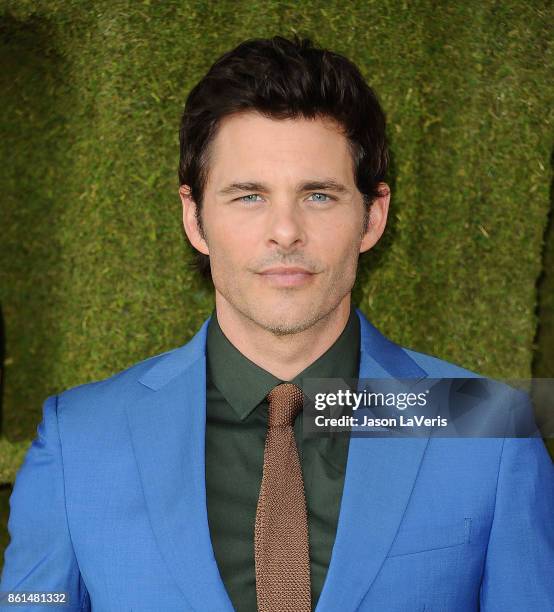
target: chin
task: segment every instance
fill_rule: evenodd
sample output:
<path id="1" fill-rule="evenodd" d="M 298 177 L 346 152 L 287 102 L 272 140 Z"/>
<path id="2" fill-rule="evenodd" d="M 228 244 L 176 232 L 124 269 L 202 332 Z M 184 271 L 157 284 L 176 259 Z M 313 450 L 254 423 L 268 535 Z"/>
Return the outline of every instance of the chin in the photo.
<path id="1" fill-rule="evenodd" d="M 299 304 L 296 309 L 290 302 L 282 304 L 276 303 L 269 305 L 261 311 L 258 309 L 255 317 L 253 317 L 257 324 L 269 331 L 277 335 L 284 335 L 298 333 L 312 326 L 319 318 L 311 306 L 311 304 L 303 305 Z"/>
<path id="2" fill-rule="evenodd" d="M 307 321 L 301 321 L 293 322 L 272 320 L 268 322 L 263 322 L 261 325 L 265 330 L 272 333 L 277 336 L 284 336 L 302 332 L 311 326 L 311 322 Z"/>

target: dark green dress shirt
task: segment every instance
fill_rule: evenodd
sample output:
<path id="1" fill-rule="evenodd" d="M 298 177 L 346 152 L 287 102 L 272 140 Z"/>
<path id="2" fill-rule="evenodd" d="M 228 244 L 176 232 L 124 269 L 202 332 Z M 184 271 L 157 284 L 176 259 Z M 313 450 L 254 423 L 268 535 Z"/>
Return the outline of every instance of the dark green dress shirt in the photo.
<path id="1" fill-rule="evenodd" d="M 214 309 L 207 331 L 206 471 L 207 508 L 210 533 L 215 556 L 224 585 L 237 612 L 257 612 L 254 551 L 254 524 L 262 475 L 268 411 L 267 395 L 274 386 L 284 382 L 245 357 L 222 332 Z M 312 611 L 316 605 L 323 586 L 335 538 L 344 480 L 349 438 L 346 434 L 324 437 L 302 437 L 302 411 L 295 420 L 294 432 L 302 467 L 308 514 L 312 598 Z M 290 381 L 303 388 L 302 378 L 358 378 L 360 336 L 359 319 L 352 304 L 348 321 L 342 333 L 327 351 Z"/>

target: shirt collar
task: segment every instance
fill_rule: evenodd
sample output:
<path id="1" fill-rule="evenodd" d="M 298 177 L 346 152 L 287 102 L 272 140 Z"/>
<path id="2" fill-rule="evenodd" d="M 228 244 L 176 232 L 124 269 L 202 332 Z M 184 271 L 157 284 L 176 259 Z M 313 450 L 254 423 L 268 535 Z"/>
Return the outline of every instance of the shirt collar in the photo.
<path id="1" fill-rule="evenodd" d="M 207 376 L 228 402 L 241 420 L 245 420 L 257 406 L 264 401 L 271 389 L 284 381 L 278 378 L 246 357 L 233 345 L 220 328 L 214 308 L 207 332 Z M 357 378 L 359 365 L 360 331 L 359 321 L 354 305 L 351 304 L 349 317 L 346 326 L 337 339 L 329 349 L 290 381 L 302 387 L 303 378 Z"/>

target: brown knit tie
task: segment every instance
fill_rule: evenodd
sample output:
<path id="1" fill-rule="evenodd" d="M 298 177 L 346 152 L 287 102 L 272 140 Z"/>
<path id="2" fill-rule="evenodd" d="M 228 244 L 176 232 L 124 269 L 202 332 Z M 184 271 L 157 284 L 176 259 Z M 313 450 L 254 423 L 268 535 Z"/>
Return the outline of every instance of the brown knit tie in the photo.
<path id="1" fill-rule="evenodd" d="M 311 602 L 309 544 L 306 505 L 301 467 L 294 437 L 293 425 L 296 416 L 303 406 L 303 391 L 292 383 L 282 383 L 273 388 L 267 397 L 269 404 L 268 426 L 265 445 L 263 473 L 255 521 L 255 565 L 258 612 L 311 612 Z"/>

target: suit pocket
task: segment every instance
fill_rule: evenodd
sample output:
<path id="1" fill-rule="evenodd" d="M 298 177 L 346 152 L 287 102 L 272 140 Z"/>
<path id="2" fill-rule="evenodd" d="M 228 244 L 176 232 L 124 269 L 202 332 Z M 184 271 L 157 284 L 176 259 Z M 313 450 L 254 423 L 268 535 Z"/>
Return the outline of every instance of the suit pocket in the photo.
<path id="1" fill-rule="evenodd" d="M 471 525 L 471 518 L 464 518 L 456 521 L 437 524 L 424 524 L 418 527 L 400 528 L 387 557 L 392 557 L 458 546 L 464 544 L 469 543 L 470 539 Z"/>

